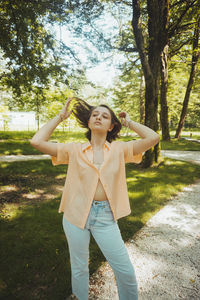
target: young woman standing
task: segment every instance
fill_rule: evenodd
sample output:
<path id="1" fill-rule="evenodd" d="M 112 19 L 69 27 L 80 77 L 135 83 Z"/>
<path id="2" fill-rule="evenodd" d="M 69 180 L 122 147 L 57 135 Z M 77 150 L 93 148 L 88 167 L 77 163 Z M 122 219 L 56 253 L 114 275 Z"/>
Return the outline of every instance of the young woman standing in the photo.
<path id="1" fill-rule="evenodd" d="M 40 129 L 34 136 L 31 141 L 32 146 L 41 151 L 52 156 L 52 161 L 53 165 L 64 164 L 68 164 L 67 175 L 60 205 L 59 212 L 63 212 L 63 227 L 68 243 L 70 256 L 72 279 L 72 293 L 80 300 L 88 300 L 89 282 L 89 271 L 88 267 L 90 234 L 92 234 L 97 243 L 114 272 L 116 279 L 119 297 L 120 300 L 138 300 L 137 283 L 134 270 L 123 241 L 121 235 L 117 222 L 119 218 L 129 215 L 131 211 L 129 201 L 125 173 L 125 163 L 140 163 L 142 159 L 142 153 L 146 151 L 158 143 L 160 138 L 158 134 L 151 129 L 130 119 L 128 113 L 124 112 L 119 113 L 121 123 L 112 110 L 106 105 L 92 106 L 78 98 L 73 110 L 69 112 L 68 108 L 72 98 L 69 98 L 61 112 Z M 85 135 L 89 141 L 85 143 L 53 143 L 48 141 L 53 131 L 61 122 L 69 117 L 72 112 L 75 115 L 80 125 L 88 129 Z M 139 135 L 142 139 L 125 142 L 121 141 L 115 141 L 121 129 L 122 125 L 128 127 Z"/>

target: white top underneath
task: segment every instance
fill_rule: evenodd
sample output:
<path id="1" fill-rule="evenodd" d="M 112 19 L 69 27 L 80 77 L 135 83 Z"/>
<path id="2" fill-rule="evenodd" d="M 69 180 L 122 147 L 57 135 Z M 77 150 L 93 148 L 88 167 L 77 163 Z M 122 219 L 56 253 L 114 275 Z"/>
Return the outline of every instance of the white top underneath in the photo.
<path id="1" fill-rule="evenodd" d="M 99 170 L 100 168 L 102 164 L 103 163 L 94 163 L 95 167 L 96 166 Z"/>

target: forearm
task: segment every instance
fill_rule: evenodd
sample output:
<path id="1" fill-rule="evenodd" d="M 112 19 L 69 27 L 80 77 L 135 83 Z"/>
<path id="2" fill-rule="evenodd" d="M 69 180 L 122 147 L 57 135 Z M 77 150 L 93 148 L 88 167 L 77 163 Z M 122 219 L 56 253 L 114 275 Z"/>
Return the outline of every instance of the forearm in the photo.
<path id="1" fill-rule="evenodd" d="M 128 123 L 128 127 L 132 130 L 136 132 L 140 137 L 144 139 L 145 138 L 149 138 L 158 139 L 159 142 L 160 137 L 155 131 L 150 128 L 146 126 L 131 120 Z"/>
<path id="2" fill-rule="evenodd" d="M 39 143 L 44 141 L 48 141 L 52 133 L 55 129 L 60 123 L 62 121 L 60 116 L 58 115 L 49 121 L 42 127 L 39 130 L 33 137 L 30 142 L 32 143 L 30 144 L 39 144 Z"/>

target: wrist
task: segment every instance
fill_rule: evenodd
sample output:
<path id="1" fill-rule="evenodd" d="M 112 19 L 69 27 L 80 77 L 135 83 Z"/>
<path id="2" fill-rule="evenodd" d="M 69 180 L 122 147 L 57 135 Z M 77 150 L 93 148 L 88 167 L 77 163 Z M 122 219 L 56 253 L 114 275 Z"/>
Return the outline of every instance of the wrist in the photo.
<path id="1" fill-rule="evenodd" d="M 57 119 L 57 122 L 58 120 L 60 124 L 63 120 L 64 120 L 62 115 L 61 114 L 58 114 L 58 116 L 57 114 L 55 118 Z"/>
<path id="2" fill-rule="evenodd" d="M 131 122 L 130 116 L 127 114 L 125 121 L 126 127 L 130 128 L 129 127 Z"/>
<path id="3" fill-rule="evenodd" d="M 126 113 L 125 124 L 126 122 L 126 127 L 130 128 L 129 127 L 130 123 L 131 120 L 130 117 L 128 113 Z"/>

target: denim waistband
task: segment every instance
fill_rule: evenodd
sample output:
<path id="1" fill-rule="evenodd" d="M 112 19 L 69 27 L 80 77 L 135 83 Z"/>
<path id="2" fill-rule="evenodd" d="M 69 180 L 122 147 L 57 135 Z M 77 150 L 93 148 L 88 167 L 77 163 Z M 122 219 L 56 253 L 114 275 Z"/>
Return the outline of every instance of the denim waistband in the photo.
<path id="1" fill-rule="evenodd" d="M 93 205 L 97 206 L 95 205 L 102 206 L 109 205 L 109 201 L 107 200 L 103 201 L 93 200 Z"/>

